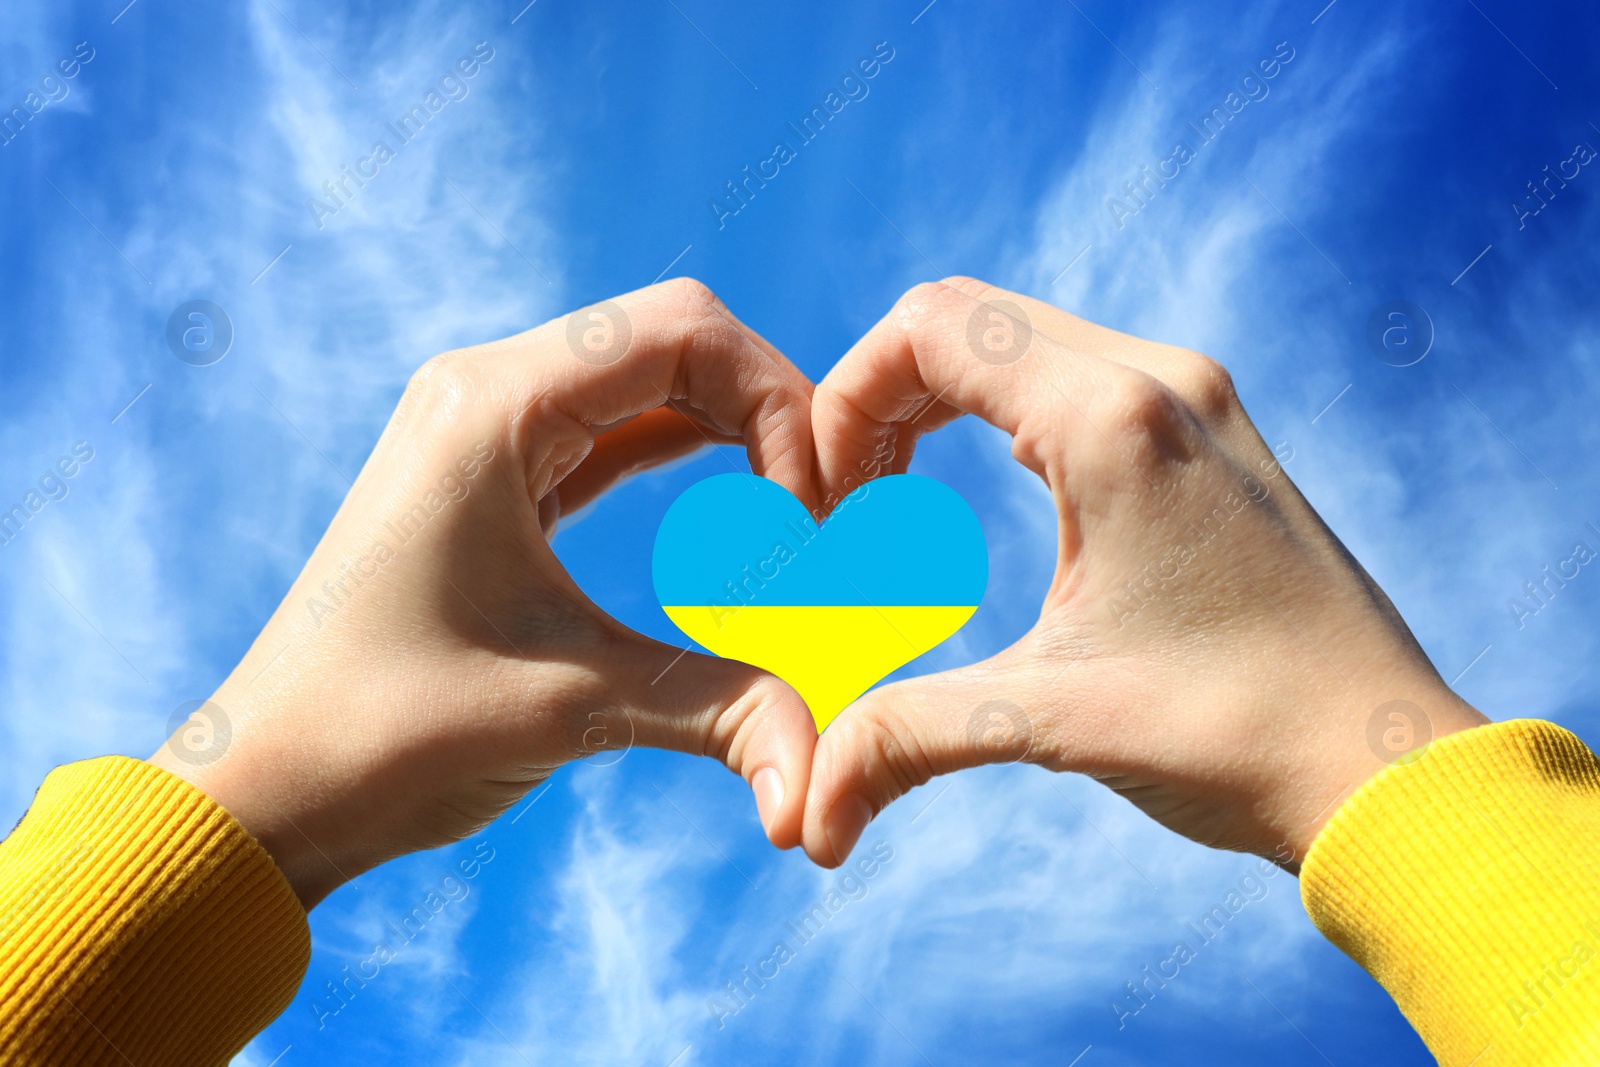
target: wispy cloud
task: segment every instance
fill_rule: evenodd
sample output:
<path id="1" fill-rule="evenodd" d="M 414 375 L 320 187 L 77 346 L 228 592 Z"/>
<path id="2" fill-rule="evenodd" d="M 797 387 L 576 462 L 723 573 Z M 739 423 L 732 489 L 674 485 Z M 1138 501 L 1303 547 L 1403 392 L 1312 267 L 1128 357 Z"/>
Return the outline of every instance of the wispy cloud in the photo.
<path id="1" fill-rule="evenodd" d="M 58 455 L 80 439 L 95 447 L 95 458 L 3 553 L 9 698 L 3 722 L 18 763 L 7 779 L 6 810 L 19 814 L 38 778 L 54 763 L 111 749 L 143 755 L 158 744 L 170 708 L 210 691 L 260 621 L 232 611 L 264 587 L 285 588 L 353 477 L 410 373 L 433 353 L 526 329 L 555 313 L 559 290 L 530 269 L 523 254 L 555 278 L 550 231 L 529 202 L 541 179 L 527 158 L 538 132 L 519 118 L 514 137 L 495 101 L 519 76 L 508 56 L 482 67 L 452 114 L 439 115 L 350 207 L 318 232 L 304 203 L 344 164 L 368 152 L 389 119 L 420 100 L 492 31 L 452 8 L 432 3 L 393 13 L 379 27 L 260 0 L 234 19 L 249 45 L 237 62 L 252 90 L 148 114 L 158 137 L 187 154 L 181 180 L 165 183 L 141 172 L 138 203 L 125 218 L 102 191 L 72 175 L 57 175 L 63 192 L 152 282 L 147 287 L 71 207 L 53 201 L 47 224 L 80 250 L 74 286 L 36 313 L 65 324 L 58 349 L 85 355 L 44 372 L 33 406 L 7 419 L 4 495 L 20 498 Z M 197 295 L 220 304 L 234 323 L 236 342 L 221 363 L 199 369 L 176 361 L 158 341 L 166 312 Z M 19 55 L 47 56 L 60 35 L 52 25 L 9 31 Z M 86 81 L 136 44 L 140 24 L 130 21 L 79 80 Z M 359 93 L 328 66 L 318 48 L 361 75 Z M 243 565 L 222 543 L 254 546 Z M 473 200 L 492 224 L 464 203 L 450 182 Z"/>
<path id="2" fill-rule="evenodd" d="M 1153 45 L 1148 63 L 1163 91 L 1130 93 L 1096 116 L 1081 157 L 1050 193 L 1039 214 L 1037 248 L 1013 271 L 1012 284 L 1076 312 L 1136 334 L 1196 348 L 1228 363 L 1263 434 L 1296 448 L 1291 475 L 1396 600 L 1449 681 L 1490 643 L 1512 654 L 1487 656 L 1463 680 L 1493 714 L 1555 714 L 1578 691 L 1594 692 L 1600 679 L 1574 677 L 1568 666 L 1593 642 L 1569 624 L 1557 641 L 1524 640 L 1511 625 L 1504 602 L 1581 533 L 1582 487 L 1596 484 L 1584 465 L 1562 461 L 1600 448 L 1600 430 L 1579 414 L 1594 380 L 1594 316 L 1551 279 L 1538 242 L 1523 237 L 1499 244 L 1507 289 L 1490 304 L 1501 317 L 1464 304 L 1447 283 L 1478 245 L 1456 256 L 1437 246 L 1353 257 L 1338 220 L 1369 213 L 1391 177 L 1377 160 L 1371 116 L 1402 108 L 1424 91 L 1412 74 L 1420 56 L 1444 41 L 1430 13 L 1409 12 L 1404 23 L 1366 22 L 1360 36 L 1338 33 L 1330 14 L 1315 31 L 1281 8 L 1256 12 L 1220 39 L 1199 23 L 1180 25 Z M 1245 67 L 1193 61 L 1210 39 L 1221 56 L 1252 40 L 1263 57 L 1286 39 L 1296 56 L 1270 83 L 1268 96 L 1248 103 L 1214 145 L 1203 146 L 1192 123 L 1223 99 Z M 1438 336 L 1428 360 L 1413 368 L 1388 368 L 1367 349 L 1363 322 L 1372 307 L 1399 294 L 1426 301 Z M 1146 164 L 1168 155 L 1175 138 L 1196 146 L 1196 158 L 1165 186 L 1143 185 L 1148 204 L 1118 226 L 1108 200 L 1134 203 L 1126 188 Z M 1478 222 L 1484 245 L 1510 228 L 1511 213 L 1493 199 Z M 1594 201 L 1571 197 L 1561 226 L 1592 225 Z M 1500 392 L 1509 356 L 1525 382 L 1511 406 Z M 1540 469 L 1558 464 L 1568 484 L 1559 492 Z M 1310 422 L 1338 395 L 1340 402 L 1314 425 Z M 1495 423 L 1473 401 L 1501 412 Z"/>
<path id="3" fill-rule="evenodd" d="M 602 21 L 565 25 L 560 6 L 495 9 L 424 2 L 361 15 L 281 0 L 172 19 L 159 5 L 133 7 L 72 93 L 73 114 L 46 114 L 5 174 L 37 229 L 17 253 L 7 359 L 8 410 L 0 434 L 0 503 L 19 499 L 73 441 L 89 440 L 97 456 L 0 554 L 7 775 L 0 806 L 14 820 L 49 767 L 68 758 L 152 749 L 173 706 L 205 694 L 237 658 L 309 552 L 415 366 L 438 351 L 523 330 L 565 308 L 566 250 L 613 216 L 641 230 L 642 282 L 693 241 L 678 270 L 782 281 L 757 316 L 826 319 L 824 301 L 880 303 L 881 274 L 973 270 L 1111 326 L 1206 351 L 1228 362 L 1262 432 L 1297 448 L 1289 473 L 1397 601 L 1449 679 L 1480 655 L 1461 687 L 1495 715 L 1557 713 L 1586 726 L 1597 685 L 1585 574 L 1519 632 L 1504 603 L 1583 534 L 1600 431 L 1587 409 L 1598 385 L 1592 251 L 1573 235 L 1595 232 L 1600 202 L 1576 187 L 1517 234 L 1498 191 L 1453 216 L 1448 234 L 1380 238 L 1375 201 L 1423 172 L 1389 170 L 1394 141 L 1427 119 L 1450 19 L 1416 4 L 1378 13 L 1317 5 L 1128 16 L 1102 4 L 1042 25 L 1040 42 L 978 57 L 960 6 L 936 5 L 886 32 L 902 52 L 853 141 L 821 144 L 783 210 L 760 211 L 748 256 L 670 229 L 677 198 L 699 219 L 726 152 L 695 138 L 783 91 L 780 51 L 733 12 L 684 11 L 764 87 L 707 103 L 706 88 Z M 338 1038 L 366 1027 L 387 1058 L 495 1062 L 945 1062 L 1097 1047 L 1082 1067 L 1140 1058 L 1117 1040 L 1111 999 L 1247 870 L 1250 860 L 1183 843 L 1092 782 L 1024 767 L 987 769 L 939 780 L 896 803 L 865 836 L 895 855 L 722 1029 L 708 1005 L 841 881 L 763 845 L 744 784 L 703 762 L 633 757 L 614 768 L 563 771 L 512 929 L 487 886 L 397 966 L 395 992 Z M 1055 557 L 1054 509 L 997 433 L 966 421 L 923 443 L 917 468 L 957 485 L 985 516 L 993 560 L 992 594 L 972 626 L 918 667 L 949 667 L 995 651 L 1026 629 Z M 1284 877 L 1130 1027 L 1196 1026 L 1247 977 L 1299 988 L 1314 936 Z M 496 57 L 320 229 L 308 205 L 481 40 Z M 1271 85 L 1119 228 L 1109 207 L 1282 40 L 1297 52 Z M 416 869 L 396 864 L 318 908 L 316 980 L 406 896 Z M 1414 369 L 1384 367 L 1364 346 L 1370 307 L 1396 296 L 1420 301 L 1436 319 L 1436 349 Z M 171 308 L 196 297 L 222 304 L 237 329 L 233 351 L 211 368 L 179 364 L 160 341 Z M 0 57 L 24 81 L 77 39 L 54 12 L 34 6 L 0 27 Z M 107 73 L 179 41 L 207 41 L 203 93 L 181 79 L 133 93 Z M 239 1061 L 315 1063 L 333 1055 L 297 1006 Z M 925 154 L 952 126 L 979 139 L 990 118 L 1017 136 L 1010 155 L 940 160 Z M 642 208 L 600 181 L 602 167 L 663 176 Z M 1075 73 L 1049 101 L 1015 87 L 1059 67 Z M 949 206 L 938 186 L 1033 191 Z M 1060 167 L 1032 185 L 985 182 L 1053 157 Z M 116 150 L 60 152 L 57 136 L 83 130 Z M 556 150 L 546 130 L 574 112 L 588 122 Z M 859 208 L 881 237 L 847 232 L 832 216 Z M 763 13 L 761 31 L 807 41 L 800 26 Z M 841 180 L 845 172 L 893 219 L 892 230 Z M 1253 1001 L 1235 1017 L 1281 1027 L 1279 1017 Z M 807 67 L 787 99 L 809 99 L 818 80 Z M 582 524 L 562 544 L 610 543 Z M 814 250 L 782 244 L 785 217 Z M 706 68 L 746 88 L 708 47 Z M 1491 241 L 1495 247 L 1453 288 L 1449 281 Z M 627 147 L 591 160 L 597 134 Z M 773 112 L 751 111 L 749 131 L 769 129 Z M 928 197 L 890 201 L 895 181 Z"/>
<path id="4" fill-rule="evenodd" d="M 618 797 L 614 769 L 578 773 L 573 779 L 582 807 L 567 836 L 566 857 L 554 884 L 557 906 L 553 915 L 528 914 L 527 921 L 550 928 L 552 953 L 517 967 L 495 994 L 494 1025 L 472 1028 L 460 1054 L 460 1063 L 519 1063 L 524 1055 L 574 1062 L 667 1062 L 682 1049 L 704 1009 L 692 989 L 684 988 L 678 957 L 698 920 L 696 905 L 716 859 L 685 843 L 688 827 L 666 823 L 665 833 L 639 829 L 646 816 L 647 796 Z M 660 815 L 659 798 L 652 813 Z"/>

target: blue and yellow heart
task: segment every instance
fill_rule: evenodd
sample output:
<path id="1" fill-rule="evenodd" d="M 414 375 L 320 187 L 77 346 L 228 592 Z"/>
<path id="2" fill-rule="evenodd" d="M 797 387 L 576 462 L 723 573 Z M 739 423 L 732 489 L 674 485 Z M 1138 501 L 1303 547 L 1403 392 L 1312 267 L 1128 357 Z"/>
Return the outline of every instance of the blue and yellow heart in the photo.
<path id="1" fill-rule="evenodd" d="M 977 518 L 960 494 L 936 480 L 909 474 L 875 479 L 845 498 L 819 528 L 799 501 L 777 482 L 732 472 L 691 485 L 669 508 L 656 535 L 652 580 L 668 618 L 691 639 L 716 655 L 756 665 L 786 680 L 806 700 L 820 731 L 871 685 L 955 634 L 977 610 L 987 584 L 987 548 Z"/>

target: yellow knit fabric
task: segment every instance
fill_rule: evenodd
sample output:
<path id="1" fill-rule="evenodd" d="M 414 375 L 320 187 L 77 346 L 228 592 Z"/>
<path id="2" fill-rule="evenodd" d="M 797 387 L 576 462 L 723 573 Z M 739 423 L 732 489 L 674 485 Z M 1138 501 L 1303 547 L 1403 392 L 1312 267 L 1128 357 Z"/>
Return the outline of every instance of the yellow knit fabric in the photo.
<path id="1" fill-rule="evenodd" d="M 1514 720 L 1446 736 L 1431 745 L 1417 762 L 1385 768 L 1344 803 L 1314 841 L 1302 869 L 1302 895 L 1309 915 L 1326 936 L 1361 964 L 1387 989 L 1443 1067 L 1600 1065 L 1600 764 L 1576 736 L 1546 721 Z"/>
<path id="2" fill-rule="evenodd" d="M 235 819 L 195 787 L 147 763 L 123 757 L 106 757 L 59 767 L 46 778 L 25 818 L 0 846 L 0 1064 L 213 1065 L 224 1063 L 288 1005 L 309 962 L 310 938 L 304 910 L 270 857 Z"/>
<path id="3" fill-rule="evenodd" d="M 1451 735 L 1433 744 L 1419 761 L 1387 769 L 1365 784 L 1335 813 L 1310 850 L 1302 871 L 1302 898 L 1319 928 L 1387 988 L 1444 1067 L 1600 1065 L 1600 763 L 1575 736 L 1547 722 L 1513 721 Z M 288 1005 L 309 961 L 309 933 L 302 908 L 268 855 L 224 809 L 180 779 L 140 761 L 110 757 L 60 767 L 48 776 L 26 818 L 0 846 L 0 1064 L 222 1064 Z"/>

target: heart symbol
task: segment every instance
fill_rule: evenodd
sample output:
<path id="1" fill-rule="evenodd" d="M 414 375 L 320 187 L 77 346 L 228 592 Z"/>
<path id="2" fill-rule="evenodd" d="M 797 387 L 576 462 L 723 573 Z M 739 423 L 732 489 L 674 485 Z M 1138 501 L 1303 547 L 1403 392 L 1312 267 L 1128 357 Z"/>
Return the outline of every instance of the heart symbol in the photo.
<path id="1" fill-rule="evenodd" d="M 954 635 L 975 612 L 987 585 L 987 548 L 976 516 L 961 496 L 940 481 L 900 474 L 874 480 L 844 498 L 820 528 L 799 501 L 778 483 L 751 475 L 725 473 L 690 486 L 669 508 L 656 535 L 652 577 L 662 609 L 684 634 L 716 655 L 756 665 L 786 680 L 806 700 L 820 731 L 848 704 L 882 678 Z"/>

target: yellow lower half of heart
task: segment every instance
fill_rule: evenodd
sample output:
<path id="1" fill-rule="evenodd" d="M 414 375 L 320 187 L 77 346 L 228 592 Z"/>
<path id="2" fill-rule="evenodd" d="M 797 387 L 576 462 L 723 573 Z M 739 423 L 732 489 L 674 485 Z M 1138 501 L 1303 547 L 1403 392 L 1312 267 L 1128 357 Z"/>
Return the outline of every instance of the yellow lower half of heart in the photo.
<path id="1" fill-rule="evenodd" d="M 663 607 L 671 620 L 690 638 L 721 657 L 749 663 L 773 673 L 794 687 L 808 705 L 820 732 L 849 704 L 887 674 L 925 653 L 956 632 L 976 612 L 976 606 L 779 606 L 765 605 L 730 607 L 700 605 Z"/>

